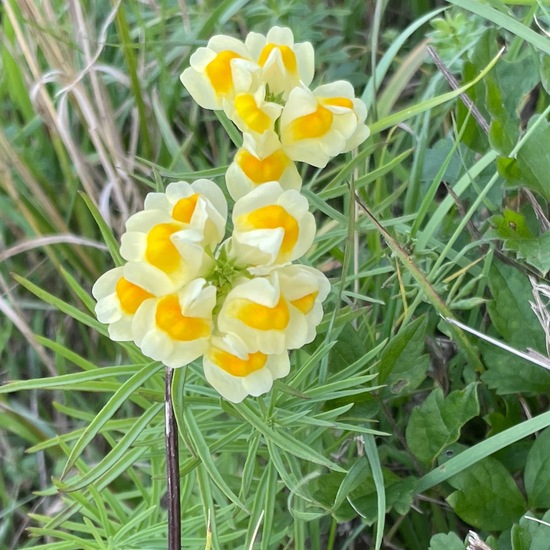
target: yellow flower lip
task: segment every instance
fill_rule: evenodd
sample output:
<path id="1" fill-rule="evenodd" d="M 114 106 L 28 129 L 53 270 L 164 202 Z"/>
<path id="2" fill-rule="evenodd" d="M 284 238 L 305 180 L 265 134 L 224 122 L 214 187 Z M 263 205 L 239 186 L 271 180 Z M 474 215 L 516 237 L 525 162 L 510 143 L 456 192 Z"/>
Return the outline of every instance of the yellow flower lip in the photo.
<path id="1" fill-rule="evenodd" d="M 209 355 L 212 362 L 231 375 L 238 377 L 245 377 L 254 372 L 263 368 L 267 361 L 267 356 L 261 352 L 249 353 L 246 359 L 242 359 L 224 350 L 213 348 Z"/>
<path id="2" fill-rule="evenodd" d="M 179 199 L 172 209 L 172 218 L 182 223 L 189 224 L 191 220 L 196 207 L 197 202 L 200 196 L 198 193 L 194 193 L 194 194 L 188 197 L 183 198 Z"/>
<path id="3" fill-rule="evenodd" d="M 271 128 L 272 122 L 268 115 L 259 108 L 253 94 L 247 93 L 242 93 L 237 95 L 234 101 L 235 108 L 238 114 L 250 129 L 258 133 L 262 133 Z"/>
<path id="4" fill-rule="evenodd" d="M 262 207 L 239 217 L 239 224 L 254 230 L 261 229 L 272 229 L 283 228 L 284 234 L 280 249 L 280 255 L 287 255 L 291 253 L 297 243 L 299 235 L 299 225 L 296 219 L 287 212 L 285 208 L 277 204 Z"/>
<path id="5" fill-rule="evenodd" d="M 290 303 L 304 314 L 306 315 L 311 312 L 315 304 L 315 301 L 318 295 L 318 291 L 315 291 L 300 298 L 292 301 Z"/>
<path id="6" fill-rule="evenodd" d="M 181 256 L 170 239 L 171 235 L 182 229 L 181 226 L 175 223 L 163 223 L 155 226 L 150 230 L 147 236 L 145 258 L 152 265 L 167 273 L 172 273 L 179 267 L 181 260 Z"/>
<path id="7" fill-rule="evenodd" d="M 292 129 L 292 135 L 294 140 L 309 139 L 314 139 L 324 136 L 331 128 L 333 121 L 333 113 L 328 109 L 319 104 L 316 111 L 307 115 L 300 117 L 293 121 L 291 125 Z"/>
<path id="8" fill-rule="evenodd" d="M 229 50 L 225 50 L 218 53 L 216 57 L 206 66 L 205 71 L 208 78 L 217 95 L 227 95 L 233 90 L 233 79 L 231 67 L 231 60 L 234 59 L 241 58 L 241 56 L 235 52 Z"/>
<path id="9" fill-rule="evenodd" d="M 167 333 L 173 340 L 180 341 L 190 341 L 210 336 L 210 323 L 205 319 L 184 316 L 177 295 L 171 294 L 160 299 L 157 305 L 155 317 L 157 327 Z"/>
<path id="10" fill-rule="evenodd" d="M 280 45 L 272 43 L 268 43 L 262 50 L 259 57 L 258 62 L 259 65 L 264 66 L 269 56 L 273 50 L 278 49 L 281 53 L 282 60 L 285 67 L 289 72 L 295 73 L 297 69 L 297 62 L 295 54 L 291 47 L 284 45 Z"/>
<path id="11" fill-rule="evenodd" d="M 276 151 L 270 155 L 263 159 L 258 159 L 245 149 L 241 149 L 237 154 L 235 160 L 247 177 L 255 184 L 260 184 L 272 181 L 279 181 L 284 171 L 290 162 L 285 153 L 281 150 Z"/>
<path id="12" fill-rule="evenodd" d="M 133 284 L 123 277 L 121 277 L 116 285 L 115 291 L 120 303 L 121 308 L 125 314 L 133 315 L 144 301 L 154 296 L 137 285 Z"/>
<path id="13" fill-rule="evenodd" d="M 236 299 L 232 305 L 235 317 L 249 327 L 254 329 L 264 331 L 271 330 L 284 331 L 288 325 L 290 320 L 290 315 L 288 305 L 284 299 L 280 298 L 277 304 L 273 307 L 265 306 L 246 299 Z"/>

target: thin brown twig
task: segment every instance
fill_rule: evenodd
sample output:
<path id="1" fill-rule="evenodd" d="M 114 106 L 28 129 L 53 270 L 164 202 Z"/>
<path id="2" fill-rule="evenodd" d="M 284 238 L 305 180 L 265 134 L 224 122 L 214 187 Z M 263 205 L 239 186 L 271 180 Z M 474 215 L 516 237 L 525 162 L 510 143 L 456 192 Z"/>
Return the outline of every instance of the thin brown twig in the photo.
<path id="1" fill-rule="evenodd" d="M 173 374 L 173 369 L 166 367 L 165 397 L 165 437 L 166 459 L 167 489 L 168 511 L 168 550 L 181 550 L 181 518 L 180 495 L 179 465 L 178 434 L 172 401 L 172 394 L 171 390 Z"/>
<path id="2" fill-rule="evenodd" d="M 460 85 L 447 68 L 433 47 L 428 46 L 427 51 L 432 58 L 437 68 L 443 75 L 453 90 L 460 88 Z M 468 95 L 466 93 L 462 93 L 459 97 L 467 108 L 471 111 L 472 115 L 487 135 L 489 132 L 489 125 L 479 110 Z"/>

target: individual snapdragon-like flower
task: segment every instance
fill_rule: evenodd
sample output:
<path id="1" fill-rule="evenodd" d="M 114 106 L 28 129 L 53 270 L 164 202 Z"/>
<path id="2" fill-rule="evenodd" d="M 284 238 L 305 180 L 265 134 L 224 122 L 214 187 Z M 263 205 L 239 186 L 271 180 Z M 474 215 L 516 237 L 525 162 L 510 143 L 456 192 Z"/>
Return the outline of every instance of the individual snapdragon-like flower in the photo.
<path id="1" fill-rule="evenodd" d="M 269 182 L 260 186 L 237 201 L 233 210 L 233 221 L 234 227 L 230 247 L 230 254 L 239 265 L 262 266 L 291 262 L 306 253 L 313 243 L 316 229 L 314 217 L 308 210 L 309 205 L 307 199 L 296 190 L 283 190 L 278 182 Z"/>
<path id="2" fill-rule="evenodd" d="M 205 250 L 201 242 L 200 233 L 185 231 L 186 226 L 175 220 L 163 210 L 153 209 L 139 212 L 133 215 L 127 220 L 126 227 L 127 231 L 122 235 L 120 252 L 123 258 L 128 262 L 125 267 L 125 276 L 128 280 L 154 294 L 170 293 L 196 278 L 206 275 L 213 267 L 213 259 Z M 196 243 L 189 239 L 196 238 Z"/>
<path id="3" fill-rule="evenodd" d="M 324 275 L 315 269 L 299 265 L 289 265 L 274 269 L 268 276 L 239 280 L 227 295 L 218 316 L 217 324 L 220 332 L 238 334 L 249 352 L 259 351 L 265 354 L 279 354 L 288 349 L 296 349 L 312 341 L 315 336 L 315 330 L 322 318 L 322 303 L 330 291 L 330 285 Z"/>
<path id="4" fill-rule="evenodd" d="M 216 35 L 210 39 L 206 47 L 199 48 L 190 58 L 190 67 L 184 70 L 180 78 L 183 84 L 193 98 L 202 108 L 218 110 L 223 108 L 224 101 L 233 99 L 237 93 L 255 91 L 260 83 L 261 67 L 253 61 L 247 48 L 240 40 L 224 35 Z"/>
<path id="5" fill-rule="evenodd" d="M 117 267 L 106 272 L 97 280 L 92 289 L 92 293 L 97 302 L 95 309 L 96 314 L 99 321 L 109 325 L 108 329 L 110 338 L 115 341 L 129 341 L 133 340 L 132 329 L 132 321 L 136 312 L 145 301 L 154 297 L 151 293 L 125 279 L 123 267 Z"/>
<path id="6" fill-rule="evenodd" d="M 134 340 L 144 354 L 152 359 L 160 361 L 167 366 L 174 368 L 185 366 L 202 355 L 208 348 L 212 326 L 212 312 L 216 303 L 216 289 L 201 278 L 196 278 L 176 292 L 157 298 L 146 300 L 136 312 L 132 321 L 132 332 Z"/>
<path id="7" fill-rule="evenodd" d="M 266 85 L 261 85 L 256 92 L 245 92 L 239 93 L 231 100 L 224 101 L 224 110 L 228 116 L 243 133 L 249 133 L 262 134 L 268 131 L 273 131 L 275 126 L 275 122 L 279 117 L 282 111 L 282 106 L 276 103 L 266 101 Z"/>
<path id="8" fill-rule="evenodd" d="M 338 81 L 317 87 L 313 92 L 302 86 L 293 89 L 283 110 L 280 121 L 281 142 L 286 153 L 292 160 L 304 162 L 320 168 L 324 167 L 332 157 L 352 149 L 364 141 L 369 136 L 369 129 L 364 124 L 367 113 L 365 104 L 354 96 L 354 90 L 350 83 L 345 81 Z"/>
<path id="9" fill-rule="evenodd" d="M 323 273 L 312 267 L 301 265 L 288 265 L 276 269 L 279 281 L 281 294 L 289 305 L 290 316 L 303 316 L 307 326 L 307 334 L 291 332 L 287 333 L 286 344 L 289 349 L 296 349 L 312 341 L 315 337 L 317 328 L 323 317 L 323 311 L 322 304 L 330 292 L 330 283 Z"/>
<path id="10" fill-rule="evenodd" d="M 144 210 L 160 210 L 169 214 L 173 221 L 183 224 L 179 237 L 204 246 L 212 250 L 224 238 L 226 220 L 228 211 L 227 202 L 219 186 L 209 179 L 199 179 L 191 184 L 184 181 L 174 182 L 168 185 L 164 193 L 150 193 L 145 197 Z"/>
<path id="11" fill-rule="evenodd" d="M 248 395 L 258 396 L 270 391 L 274 380 L 286 376 L 290 369 L 289 355 L 286 351 L 279 354 L 266 354 L 259 351 L 251 352 L 240 338 L 233 333 L 213 337 L 209 347 L 203 358 L 203 367 L 206 380 L 226 399 L 235 403 L 241 402 Z"/>
<path id="12" fill-rule="evenodd" d="M 269 131 L 256 138 L 249 134 L 244 134 L 243 144 L 236 154 L 234 160 L 228 169 L 225 176 L 227 188 L 233 199 L 237 200 L 264 183 L 277 181 L 284 190 L 293 189 L 297 190 L 301 189 L 302 180 L 294 163 L 285 153 L 275 132 Z"/>
<path id="13" fill-rule="evenodd" d="M 295 43 L 292 31 L 288 28 L 283 28 L 276 26 L 269 30 L 266 36 L 253 32 L 249 33 L 245 41 L 245 45 L 250 52 L 254 60 L 263 68 L 262 79 L 269 87 L 269 91 L 275 95 L 282 94 L 285 100 L 291 90 L 302 81 L 306 87 L 311 83 L 314 73 L 314 50 L 310 42 Z"/>

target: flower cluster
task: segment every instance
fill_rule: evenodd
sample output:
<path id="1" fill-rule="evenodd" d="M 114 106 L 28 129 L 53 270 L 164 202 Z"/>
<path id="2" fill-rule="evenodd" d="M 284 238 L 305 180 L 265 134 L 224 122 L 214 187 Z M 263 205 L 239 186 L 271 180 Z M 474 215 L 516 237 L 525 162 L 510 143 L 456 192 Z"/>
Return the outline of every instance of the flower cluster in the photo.
<path id="1" fill-rule="evenodd" d="M 287 28 L 273 27 L 266 36 L 253 32 L 249 33 L 244 42 L 228 36 L 218 35 L 211 38 L 206 47 L 199 48 L 190 58 L 190 66 L 181 74 L 181 80 L 195 101 L 203 108 L 217 110 L 222 109 L 244 135 L 242 147 L 238 150 L 226 174 L 227 190 L 236 200 L 259 185 L 269 181 L 278 181 L 283 189 L 301 189 L 301 178 L 294 163 L 298 160 L 322 169 L 333 156 L 352 150 L 368 137 L 370 131 L 364 123 L 367 113 L 365 104 L 355 96 L 350 82 L 338 81 L 308 89 L 314 75 L 314 52 L 311 43 L 295 43 L 292 31 Z"/>
<path id="2" fill-rule="evenodd" d="M 258 396 L 270 390 L 274 380 L 286 376 L 290 370 L 289 352 L 312 341 L 323 315 L 322 304 L 330 290 L 330 283 L 320 271 L 294 262 L 306 253 L 314 241 L 316 226 L 306 198 L 299 191 L 302 182 L 294 162 L 299 160 L 323 167 L 330 157 L 354 147 L 367 137 L 365 106 L 353 96 L 351 85 L 342 81 L 322 86 L 311 92 L 306 86 L 313 79 L 313 51 L 310 43 L 294 44 L 291 30 L 274 27 L 266 37 L 251 32 L 244 43 L 230 37 L 216 36 L 191 57 L 191 67 L 182 73 L 182 81 L 201 107 L 223 109 L 243 133 L 243 143 L 226 175 L 227 188 L 235 201 L 232 212 L 232 235 L 225 240 L 228 206 L 222 190 L 211 180 L 170 183 L 164 193 L 148 193 L 143 210 L 129 217 L 119 250 L 126 263 L 102 275 L 92 288 L 98 320 L 107 324 L 112 340 L 135 342 L 145 355 L 172 368 L 182 367 L 201 357 L 206 380 L 226 399 L 238 403 L 248 395 Z"/>

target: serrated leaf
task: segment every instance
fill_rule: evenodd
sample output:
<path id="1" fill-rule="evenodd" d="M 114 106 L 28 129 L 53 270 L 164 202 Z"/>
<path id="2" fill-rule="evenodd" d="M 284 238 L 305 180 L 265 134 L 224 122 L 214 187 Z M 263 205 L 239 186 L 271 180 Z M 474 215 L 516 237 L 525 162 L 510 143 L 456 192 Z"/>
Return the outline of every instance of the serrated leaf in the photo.
<path id="1" fill-rule="evenodd" d="M 481 380 L 490 388 L 494 390 L 500 395 L 534 392 L 544 394 L 550 392 L 550 372 L 495 346 L 480 342 L 479 346 L 481 351 L 484 363 L 487 369 L 481 376 Z"/>
<path id="2" fill-rule="evenodd" d="M 534 508 L 550 508 L 550 429 L 545 429 L 537 438 L 533 444 L 529 452 L 525 468 L 524 479 L 525 487 L 528 497 L 529 505 Z"/>
<path id="3" fill-rule="evenodd" d="M 386 384 L 391 392 L 395 394 L 413 390 L 420 385 L 425 378 L 426 371 L 429 366 L 429 356 L 424 353 L 425 347 L 424 339 L 427 326 L 427 317 L 423 316 L 417 319 L 394 336 L 383 351 L 380 359 L 379 378 L 381 384 Z"/>
<path id="4" fill-rule="evenodd" d="M 486 531 L 498 531 L 510 528 L 514 522 L 519 519 L 526 509 L 524 499 L 510 474 L 499 461 L 492 457 L 488 457 L 448 480 L 450 484 L 457 490 L 447 497 L 447 500 L 459 517 L 464 521 L 477 528 Z"/>
<path id="5" fill-rule="evenodd" d="M 429 550 L 464 550 L 465 546 L 463 542 L 456 534 L 451 532 L 446 534 L 440 533 L 435 535 L 431 538 L 430 543 Z"/>
<path id="6" fill-rule="evenodd" d="M 543 331 L 537 319 L 530 306 L 529 302 L 532 298 L 531 285 L 527 276 L 522 273 L 516 268 L 495 260 L 492 264 L 489 273 L 489 287 L 494 300 L 486 305 L 493 325 L 506 343 L 521 350 L 525 350 L 529 347 L 541 352 L 545 351 L 545 340 Z"/>
<path id="7" fill-rule="evenodd" d="M 508 239 L 503 247 L 507 250 L 511 250 L 516 252 L 518 259 L 524 259 L 526 263 L 534 267 L 544 276 L 550 271 L 550 230 L 540 236 L 532 238 Z"/>
<path id="8" fill-rule="evenodd" d="M 421 406 L 414 407 L 406 431 L 406 438 L 409 448 L 419 460 L 426 464 L 431 464 L 445 448 L 459 439 L 461 429 L 464 424 L 479 413 L 476 384 L 472 383 L 462 390 L 454 391 L 445 398 L 440 388 L 434 389 Z"/>

